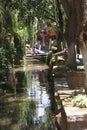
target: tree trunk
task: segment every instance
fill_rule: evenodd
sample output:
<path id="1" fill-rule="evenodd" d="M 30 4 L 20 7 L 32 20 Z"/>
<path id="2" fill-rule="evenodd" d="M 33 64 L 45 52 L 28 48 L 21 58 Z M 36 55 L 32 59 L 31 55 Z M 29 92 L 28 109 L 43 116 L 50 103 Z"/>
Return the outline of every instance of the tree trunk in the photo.
<path id="1" fill-rule="evenodd" d="M 75 25 L 76 27 L 75 15 L 75 11 L 72 10 L 71 16 L 70 16 L 68 20 L 68 24 L 66 30 L 66 36 L 68 48 L 68 65 L 71 69 L 76 70 L 76 54 L 75 50 L 76 38 L 76 29 Z M 72 20 L 72 24 L 71 22 Z"/>
<path id="2" fill-rule="evenodd" d="M 69 28 L 72 26 L 69 26 L 71 23 L 71 25 L 73 24 L 72 28 L 70 29 L 68 29 L 68 34 L 70 33 L 71 35 L 72 31 L 75 35 L 74 38 L 74 42 L 75 40 L 79 40 L 82 53 L 83 57 L 84 66 L 86 75 L 85 80 L 85 84 L 86 90 L 87 92 L 87 0 L 66 0 L 66 3 L 65 0 L 61 0 L 63 6 L 66 12 L 68 19 L 69 25 L 68 26 Z M 74 18 L 73 20 L 69 19 L 73 13 Z M 76 30 L 70 30 L 74 28 Z M 75 23 L 74 25 L 73 22 Z"/>
<path id="3" fill-rule="evenodd" d="M 76 57 L 75 46 L 75 42 L 71 42 L 71 44 L 67 47 L 69 48 L 68 53 L 68 65 L 72 70 L 76 70 Z"/>
<path id="4" fill-rule="evenodd" d="M 79 37 L 80 44 L 83 57 L 84 67 L 86 76 L 85 74 L 85 89 L 87 94 L 87 0 L 82 0 L 80 4 L 81 6 L 79 13 L 82 11 L 81 16 L 79 15 L 80 18 L 79 18 L 81 22 L 80 32 Z"/>
<path id="5" fill-rule="evenodd" d="M 73 7 L 74 3 L 74 0 L 67 2 L 69 1 L 65 2 L 64 0 L 61 0 L 62 3 L 66 12 L 66 13 L 68 20 L 67 18 L 66 31 L 66 37 L 68 48 L 68 65 L 72 70 L 76 70 L 76 54 L 75 49 L 76 39 L 77 33 L 76 35 L 77 30 L 77 26 L 76 15 L 76 10 L 74 6 Z"/>
<path id="6" fill-rule="evenodd" d="M 83 41 L 81 48 L 83 59 L 85 72 L 86 76 L 85 74 L 85 82 L 86 92 L 87 90 L 87 42 L 86 45 Z"/>

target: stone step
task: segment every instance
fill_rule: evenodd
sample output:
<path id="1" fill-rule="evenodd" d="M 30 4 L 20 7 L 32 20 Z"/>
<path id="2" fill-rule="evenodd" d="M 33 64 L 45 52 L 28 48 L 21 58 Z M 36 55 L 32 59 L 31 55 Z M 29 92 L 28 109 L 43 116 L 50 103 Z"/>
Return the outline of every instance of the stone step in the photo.
<path id="1" fill-rule="evenodd" d="M 69 107 L 64 107 L 65 113 L 66 113 L 67 121 L 67 130 L 87 130 L 87 108 L 81 108 L 75 107 L 71 107 L 67 106 Z"/>
<path id="2" fill-rule="evenodd" d="M 83 108 L 75 107 L 72 106 L 72 103 L 68 102 L 66 102 L 62 101 L 62 110 L 57 116 L 56 114 L 56 119 L 61 128 L 61 130 L 87 130 L 87 108 Z M 75 90 L 65 90 L 63 91 L 59 91 L 59 95 L 60 99 L 62 99 L 66 97 L 71 95 L 74 91 Z"/>

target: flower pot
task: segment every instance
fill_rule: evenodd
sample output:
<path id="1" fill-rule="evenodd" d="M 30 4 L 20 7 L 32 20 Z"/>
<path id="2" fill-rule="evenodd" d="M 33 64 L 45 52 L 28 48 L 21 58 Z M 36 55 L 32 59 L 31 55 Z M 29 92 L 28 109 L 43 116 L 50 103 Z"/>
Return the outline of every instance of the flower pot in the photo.
<path id="1" fill-rule="evenodd" d="M 79 89 L 85 87 L 85 72 L 83 71 L 74 71 L 72 72 L 67 72 L 66 77 L 66 79 L 70 89 Z"/>

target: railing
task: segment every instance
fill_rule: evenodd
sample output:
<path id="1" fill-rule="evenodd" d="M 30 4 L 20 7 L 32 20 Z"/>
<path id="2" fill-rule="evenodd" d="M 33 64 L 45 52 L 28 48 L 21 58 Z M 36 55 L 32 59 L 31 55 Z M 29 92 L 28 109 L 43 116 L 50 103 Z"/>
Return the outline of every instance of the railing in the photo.
<path id="1" fill-rule="evenodd" d="M 62 65 L 60 64 L 65 65 L 67 61 L 67 49 L 62 50 L 64 51 L 58 52 L 52 55 L 52 60 L 53 58 L 54 65 Z"/>

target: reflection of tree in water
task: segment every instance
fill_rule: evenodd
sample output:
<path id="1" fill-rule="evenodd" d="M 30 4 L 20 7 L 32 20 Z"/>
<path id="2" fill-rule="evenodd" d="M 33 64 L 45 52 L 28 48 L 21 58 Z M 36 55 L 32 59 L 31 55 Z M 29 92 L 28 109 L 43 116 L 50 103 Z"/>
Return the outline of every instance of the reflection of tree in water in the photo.
<path id="1" fill-rule="evenodd" d="M 10 69 L 8 72 L 8 76 L 7 81 L 2 84 L 0 84 L 1 87 L 0 88 L 2 88 L 2 89 L 7 91 L 5 92 L 12 92 L 16 94 L 16 92 L 24 92 L 25 86 L 26 88 L 25 82 L 26 84 L 26 79 L 25 72 L 21 71 L 15 72 L 15 70 L 14 69 Z"/>
<path id="2" fill-rule="evenodd" d="M 23 92 L 27 91 L 28 88 L 32 87 L 32 84 L 33 80 L 32 82 L 33 76 L 33 75 L 31 71 L 23 72 L 25 71 L 18 71 L 18 73 L 17 71 L 15 75 L 17 82 L 16 86 L 17 92 Z"/>
<path id="3" fill-rule="evenodd" d="M 49 86 L 48 91 L 50 96 L 51 104 L 51 109 L 54 116 L 54 124 L 55 126 L 53 127 L 57 127 L 54 129 L 60 130 L 61 130 L 61 129 L 58 123 L 56 118 L 55 117 L 58 113 L 58 107 L 57 103 L 55 99 L 55 94 L 54 96 L 55 92 L 54 80 L 54 76 L 53 75 L 49 75 L 48 73 L 48 84 Z"/>
<path id="4" fill-rule="evenodd" d="M 39 81 L 42 86 L 44 86 L 47 81 L 46 80 L 47 75 L 45 70 L 41 70 L 43 71 L 38 71 L 39 77 Z"/>
<path id="5" fill-rule="evenodd" d="M 49 86 L 48 91 L 50 96 L 51 104 L 51 110 L 54 112 L 52 113 L 56 113 L 57 109 L 57 105 L 55 99 L 54 92 L 55 94 L 54 81 L 54 77 L 53 76 L 49 77 L 50 80 L 48 82 Z"/>
<path id="6" fill-rule="evenodd" d="M 16 91 L 19 92 L 24 92 L 26 85 L 25 86 L 26 80 L 25 72 L 23 71 L 19 71 L 17 72 L 16 72 L 15 76 L 17 84 L 16 82 Z"/>
<path id="7" fill-rule="evenodd" d="M 36 105 L 34 101 L 28 102 L 30 101 L 23 101 L 25 102 L 12 103 L 8 105 L 9 104 L 4 104 L 6 105 L 3 107 L 7 107 L 7 111 L 4 116 L 5 118 L 5 115 L 9 117 L 9 120 L 11 117 L 11 122 L 6 126 L 2 126 L 1 129 L 6 130 L 13 130 L 15 125 L 15 130 L 27 130 L 32 127 L 34 123 L 33 121 L 33 117 L 34 117 L 36 113 L 35 114 L 36 106 Z M 11 111 L 8 110 L 11 109 Z"/>
<path id="8" fill-rule="evenodd" d="M 31 128 L 34 123 L 33 120 L 33 118 L 36 114 L 36 110 L 35 112 L 36 108 L 36 103 L 33 101 L 29 102 L 29 101 L 25 102 L 22 102 L 20 105 L 19 118 L 19 120 L 20 124 L 19 122 L 21 130 L 25 130 L 26 129 Z"/>
<path id="9" fill-rule="evenodd" d="M 1 114 L 0 112 L 0 120 L 1 118 L 0 123 L 1 123 L 0 126 L 0 130 L 15 130 L 13 129 L 18 130 L 26 130 L 31 127 L 31 126 L 33 122 L 33 117 L 34 117 L 36 113 L 35 114 L 36 106 L 35 102 L 31 101 L 32 102 L 26 101 L 19 102 L 19 101 L 12 102 L 12 101 L 7 103 L 3 103 L 2 106 L 0 102 L 0 108 L 2 112 Z"/>
<path id="10" fill-rule="evenodd" d="M 44 86 L 45 88 L 47 84 L 46 71 L 40 71 L 36 70 L 38 71 L 32 71 L 32 81 L 33 81 L 31 85 L 31 88 L 33 89 L 29 89 L 30 91 L 33 90 L 34 87 L 36 90 L 36 91 L 39 90 L 37 91 L 41 93 L 38 93 L 39 94 L 41 95 L 38 95 L 39 99 L 38 103 L 36 104 L 40 103 L 38 104 L 43 106 L 42 107 L 38 106 L 37 105 L 37 109 L 36 113 L 38 114 L 34 117 L 35 121 L 34 119 L 35 123 L 34 126 L 37 126 L 33 129 L 36 130 L 53 130 L 53 126 L 51 118 L 51 112 L 49 106 L 44 106 L 47 105 L 46 101 L 47 99 L 45 98 L 47 98 L 44 92 L 43 93 Z M 43 111 L 41 111 L 43 108 L 46 115 L 42 115 L 43 113 Z M 43 98 L 44 94 L 45 96 L 43 100 Z M 37 92 L 36 94 L 37 95 Z"/>
<path id="11" fill-rule="evenodd" d="M 7 117 L 10 121 L 10 123 L 4 123 L 4 124 L 1 129 L 6 130 L 32 130 L 30 129 L 37 130 L 54 130 L 51 116 L 52 118 L 52 112 L 50 110 L 50 103 L 45 101 L 48 101 L 49 96 L 46 97 L 46 95 L 48 95 L 46 91 L 46 85 L 48 88 L 46 73 L 46 71 L 37 71 L 29 72 L 31 71 L 22 72 L 20 71 L 16 73 L 15 76 L 17 80 L 17 91 L 15 100 L 14 101 L 14 96 L 10 98 L 10 102 L 5 103 L 4 107 L 2 103 L 2 105 L 4 108 L 5 114 L 2 110 L 1 112 L 0 115 L 1 113 L 0 117 L 7 119 Z M 19 90 L 21 91 L 21 87 L 22 88 L 25 88 L 27 90 L 32 90 L 29 88 L 32 88 L 35 87 L 37 93 L 36 94 L 33 98 L 33 96 L 29 97 L 26 92 L 28 91 L 23 91 L 21 92 L 24 92 L 23 95 L 20 95 Z M 54 98 L 53 96 L 54 92 L 53 88 L 51 89 L 50 87 L 49 92 L 53 94 L 50 95 L 50 97 L 52 104 L 51 108 L 54 112 L 55 111 Z M 43 111 L 37 111 L 37 109 L 39 110 L 44 109 L 44 114 Z M 52 82 L 49 82 L 49 86 L 52 85 Z M 42 81 L 44 85 L 41 85 L 41 83 Z M 38 106 L 41 105 L 42 105 L 42 107 Z M 24 96 L 21 98 L 19 97 Z M 35 99 L 40 98 L 37 100 Z M 41 80 L 38 79 L 41 78 Z M 37 96 L 37 98 L 34 97 Z M 7 99 L 6 101 L 9 99 L 5 98 Z M 41 115 L 42 113 L 44 115 Z M 23 83 L 23 87 L 22 85 Z M 11 100 L 12 98 L 12 102 Z M 38 114 L 36 113 L 38 112 Z M 38 115 L 39 113 L 40 115 Z"/>

